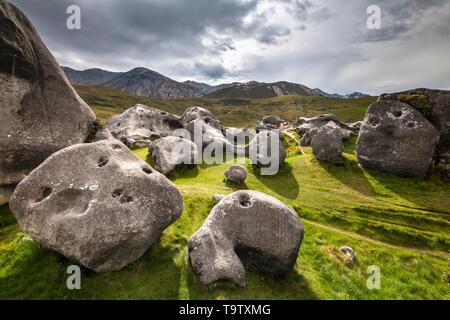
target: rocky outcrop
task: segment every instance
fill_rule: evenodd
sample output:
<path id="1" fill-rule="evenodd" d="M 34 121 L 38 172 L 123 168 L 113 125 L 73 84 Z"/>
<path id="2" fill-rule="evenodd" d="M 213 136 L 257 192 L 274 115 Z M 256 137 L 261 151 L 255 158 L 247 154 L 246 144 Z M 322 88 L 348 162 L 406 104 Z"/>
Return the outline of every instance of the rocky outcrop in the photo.
<path id="1" fill-rule="evenodd" d="M 220 122 L 209 110 L 199 107 L 188 107 L 181 117 L 181 122 L 184 128 L 187 129 L 191 136 L 191 140 L 197 143 L 198 142 L 203 147 L 214 144 L 225 145 L 230 144 L 230 143 L 223 134 L 223 128 Z"/>
<path id="2" fill-rule="evenodd" d="M 228 181 L 237 184 L 243 184 L 247 177 L 247 171 L 242 166 L 236 165 L 232 165 L 225 173 L 225 175 Z"/>
<path id="3" fill-rule="evenodd" d="M 66 148 L 52 155 L 18 185 L 10 201 L 10 207 L 23 231 L 39 243 L 96 272 L 119 270 L 131 262 L 139 259 L 158 238 L 163 230 L 178 219 L 183 209 L 183 202 L 181 194 L 169 180 L 138 158 L 124 145 L 116 139 L 110 139 L 88 144 L 81 144 Z"/>
<path id="4" fill-rule="evenodd" d="M 156 162 L 155 168 L 166 176 L 178 166 L 193 166 L 197 165 L 199 156 L 197 146 L 191 141 L 177 137 L 171 136 L 162 138 L 150 144 L 149 149 L 151 156 Z"/>
<path id="5" fill-rule="evenodd" d="M 312 135 L 311 144 L 315 158 L 319 160 L 329 162 L 333 162 L 341 158 L 342 152 L 344 151 L 344 147 L 343 140 L 346 136 L 346 132 L 341 128 L 336 125 L 332 120 L 327 124 L 319 128 L 312 129 L 312 130 L 308 132 Z"/>
<path id="6" fill-rule="evenodd" d="M 245 286 L 245 268 L 252 268 L 277 275 L 283 275 L 290 271 L 295 264 L 304 233 L 303 227 L 295 211 L 278 200 L 265 194 L 254 191 L 238 191 L 221 199 L 219 203 L 215 206 L 201 228 L 191 238 L 188 245 L 190 261 L 195 272 L 202 283 L 207 285 L 220 280 L 230 280 L 240 286 Z"/>
<path id="7" fill-rule="evenodd" d="M 280 140 L 278 130 L 274 131 L 262 131 L 250 142 L 248 150 L 249 156 L 252 163 L 254 165 L 261 168 L 261 173 L 265 175 L 275 175 L 283 165 L 286 158 L 286 151 Z"/>
<path id="8" fill-rule="evenodd" d="M 13 5 L 4 0 L 0 2 L 0 114 L 1 121 L 0 130 L 0 149 L 2 153 L 0 160 L 0 185 L 16 184 L 53 153 L 68 146 L 86 141 L 90 135 L 95 119 L 95 115 L 72 88 L 63 72 L 54 58 L 42 41 L 32 25 L 22 12 Z"/>
<path id="9" fill-rule="evenodd" d="M 440 138 L 436 150 L 433 164 L 436 169 L 441 172 L 449 178 L 450 178 L 450 91 L 442 90 L 435 90 L 422 88 L 398 93 L 384 94 L 380 96 L 379 101 L 399 101 L 407 104 L 421 113 L 426 119 L 430 121 L 439 132 Z"/>
<path id="10" fill-rule="evenodd" d="M 130 147 L 141 147 L 148 146 L 149 143 L 154 140 L 171 135 L 174 130 L 182 128 L 179 117 L 175 115 L 154 108 L 139 104 L 138 104 L 119 115 L 113 116 L 108 122 L 107 127 L 113 136 L 121 141 Z"/>
<path id="11" fill-rule="evenodd" d="M 357 152 L 358 160 L 364 167 L 387 172 L 402 176 L 415 177 L 425 177 L 429 170 L 430 164 L 432 160 L 436 145 L 439 139 L 439 134 L 435 128 L 420 112 L 413 108 L 408 104 L 396 101 L 391 101 L 382 99 L 369 107 L 360 132 L 357 143 Z"/>
<path id="12" fill-rule="evenodd" d="M 257 123 L 256 130 L 258 133 L 262 131 L 267 130 L 281 129 L 283 126 L 285 122 L 278 116 L 265 116 L 262 120 Z"/>
<path id="13" fill-rule="evenodd" d="M 348 139 L 352 135 L 357 134 L 360 125 L 358 123 L 352 124 L 348 124 L 343 122 L 339 120 L 337 116 L 332 114 L 326 114 L 311 118 L 299 118 L 296 123 L 297 129 L 298 134 L 304 135 L 314 129 L 318 129 L 326 125 L 330 122 L 332 122 L 341 129 L 341 134 L 344 139 Z M 309 138 L 309 144 L 305 141 L 303 145 L 305 146 L 310 144 L 312 137 Z"/>

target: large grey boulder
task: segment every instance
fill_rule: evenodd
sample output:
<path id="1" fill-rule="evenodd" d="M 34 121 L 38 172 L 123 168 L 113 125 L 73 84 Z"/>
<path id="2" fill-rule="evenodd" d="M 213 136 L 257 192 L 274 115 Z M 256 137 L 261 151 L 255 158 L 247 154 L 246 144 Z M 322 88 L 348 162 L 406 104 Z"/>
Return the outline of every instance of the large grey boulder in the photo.
<path id="1" fill-rule="evenodd" d="M 247 173 L 246 169 L 241 166 L 237 165 L 232 165 L 225 173 L 225 175 L 228 181 L 229 181 L 236 184 L 243 184 L 247 177 Z"/>
<path id="2" fill-rule="evenodd" d="M 295 264 L 304 233 L 303 227 L 295 211 L 278 200 L 265 194 L 254 191 L 238 191 L 221 199 L 219 203 L 214 207 L 202 226 L 189 241 L 188 246 L 191 265 L 202 283 L 207 285 L 220 280 L 230 280 L 240 286 L 245 286 L 245 268 L 252 268 L 277 275 L 283 275 L 289 272 Z"/>
<path id="3" fill-rule="evenodd" d="M 199 156 L 197 146 L 191 141 L 178 137 L 171 136 L 162 138 L 150 144 L 149 149 L 151 156 L 156 162 L 155 168 L 166 176 L 178 166 L 193 166 L 197 165 Z"/>
<path id="4" fill-rule="evenodd" d="M 133 154 L 126 146 L 116 139 L 109 139 L 94 143 L 76 145 L 59 151 L 51 156 L 18 185 L 10 200 L 10 207 L 23 231 L 39 243 L 96 272 L 118 270 L 141 257 L 146 251 L 159 237 L 163 230 L 178 219 L 183 209 L 183 202 L 181 194 L 169 180 Z"/>
<path id="5" fill-rule="evenodd" d="M 311 130 L 310 132 L 317 131 L 312 137 L 311 144 L 315 158 L 319 160 L 329 162 L 333 162 L 341 158 L 342 153 L 344 150 L 343 139 L 345 136 L 345 132 L 343 132 L 342 128 L 338 127 L 334 122 L 330 121 L 328 124 L 320 128 Z"/>
<path id="6" fill-rule="evenodd" d="M 113 116 L 108 122 L 107 127 L 113 136 L 121 141 L 130 147 L 142 147 L 147 146 L 150 142 L 160 138 L 172 135 L 172 131 L 182 128 L 179 117 L 175 115 L 150 107 L 140 104 L 138 104 L 119 115 Z"/>
<path id="7" fill-rule="evenodd" d="M 262 168 L 261 173 L 265 175 L 275 175 L 283 165 L 286 158 L 286 151 L 280 140 L 279 131 L 277 130 L 271 130 L 269 131 L 261 131 L 250 143 L 248 149 L 249 158 L 253 165 L 257 167 Z"/>
<path id="8" fill-rule="evenodd" d="M 450 91 L 446 90 L 436 90 L 421 88 L 403 92 L 380 95 L 379 101 L 399 101 L 407 104 L 418 111 L 428 120 L 432 123 L 439 132 L 440 137 L 438 145 L 436 149 L 433 164 L 436 169 L 441 172 L 449 178 L 450 178 Z"/>
<path id="9" fill-rule="evenodd" d="M 21 11 L 6 1 L 0 0 L 0 148 L 2 153 L 0 160 L 0 185 L 16 184 L 53 153 L 68 146 L 86 141 L 90 135 L 95 121 L 95 115 L 74 90 L 56 61 L 44 44 L 30 22 Z"/>
<path id="10" fill-rule="evenodd" d="M 436 145 L 439 139 L 439 134 L 432 124 L 419 112 L 403 102 L 382 100 L 371 105 L 368 110 L 358 137 L 357 146 L 357 152 L 358 160 L 364 167 L 387 172 L 402 176 L 415 177 L 425 177 L 428 173 Z"/>
<path id="11" fill-rule="evenodd" d="M 239 145 L 245 145 L 249 143 L 255 136 L 256 134 L 255 130 L 251 129 L 247 127 L 241 128 L 228 127 L 224 128 L 224 133 L 226 137 L 232 144 Z"/>

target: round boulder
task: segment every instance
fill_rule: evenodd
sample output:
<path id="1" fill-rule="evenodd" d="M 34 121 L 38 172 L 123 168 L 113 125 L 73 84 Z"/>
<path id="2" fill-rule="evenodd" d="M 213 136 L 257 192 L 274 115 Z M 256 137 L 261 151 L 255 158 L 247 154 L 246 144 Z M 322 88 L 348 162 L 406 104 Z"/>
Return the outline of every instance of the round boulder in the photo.
<path id="1" fill-rule="evenodd" d="M 227 180 L 233 183 L 240 184 L 244 183 L 247 177 L 247 171 L 243 167 L 238 165 L 234 165 L 229 168 L 225 173 Z"/>
<path id="2" fill-rule="evenodd" d="M 336 123 L 330 121 L 328 124 L 318 129 L 311 130 L 310 132 L 315 132 L 311 140 L 311 144 L 315 158 L 319 160 L 329 162 L 333 162 L 340 158 L 344 150 L 343 139 L 343 134 L 342 129 L 335 124 Z"/>
<path id="3" fill-rule="evenodd" d="M 214 207 L 201 228 L 197 231 L 189 241 L 188 246 L 191 265 L 202 283 L 207 285 L 220 280 L 230 280 L 240 286 L 245 286 L 245 269 L 250 268 L 278 275 L 283 275 L 289 272 L 295 265 L 304 233 L 303 227 L 295 211 L 278 200 L 265 194 L 254 191 L 239 191 L 225 197 Z"/>
<path id="4" fill-rule="evenodd" d="M 66 148 L 52 155 L 18 185 L 10 200 L 10 207 L 23 231 L 39 243 L 96 272 L 120 270 L 128 264 L 140 258 L 159 237 L 162 231 L 179 218 L 183 210 L 182 196 L 173 183 L 134 155 L 126 146 L 116 139 L 111 139 L 89 144 L 81 144 Z"/>

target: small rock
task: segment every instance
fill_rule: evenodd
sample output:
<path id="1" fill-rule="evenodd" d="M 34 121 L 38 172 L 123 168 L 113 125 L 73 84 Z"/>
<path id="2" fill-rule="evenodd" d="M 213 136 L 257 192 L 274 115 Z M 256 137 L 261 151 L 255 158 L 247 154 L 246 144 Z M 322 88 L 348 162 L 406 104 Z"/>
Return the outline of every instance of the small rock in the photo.
<path id="1" fill-rule="evenodd" d="M 349 261 L 353 264 L 356 262 L 356 254 L 352 248 L 347 246 L 342 246 L 339 250 L 344 254 L 346 255 Z"/>
<path id="2" fill-rule="evenodd" d="M 341 128 L 337 126 L 334 122 L 330 121 L 328 124 L 318 129 L 311 130 L 310 132 L 315 132 L 311 140 L 311 144 L 315 158 L 322 161 L 333 162 L 340 158 L 344 150 L 343 139 L 343 133 Z"/>
<path id="3" fill-rule="evenodd" d="M 243 167 L 238 165 L 234 165 L 229 168 L 225 173 L 227 180 L 233 183 L 240 184 L 244 183 L 247 177 L 247 171 Z"/>

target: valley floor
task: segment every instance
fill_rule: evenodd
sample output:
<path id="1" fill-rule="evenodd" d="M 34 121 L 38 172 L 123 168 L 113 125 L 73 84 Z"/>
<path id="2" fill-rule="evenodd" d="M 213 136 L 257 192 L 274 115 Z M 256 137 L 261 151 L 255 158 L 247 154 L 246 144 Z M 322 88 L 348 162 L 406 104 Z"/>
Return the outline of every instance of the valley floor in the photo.
<path id="1" fill-rule="evenodd" d="M 223 174 L 229 165 L 201 166 L 197 169 L 175 171 L 171 178 L 184 195 L 185 210 L 181 218 L 164 232 L 159 242 L 153 245 L 144 257 L 121 271 L 99 274 L 83 269 L 82 290 L 69 291 L 66 287 L 66 268 L 73 263 L 63 257 L 42 247 L 23 234 L 6 206 L 0 207 L 0 299 L 450 299 L 450 184 L 435 176 L 423 181 L 396 177 L 363 170 L 357 165 L 353 141 L 347 145 L 344 162 L 337 165 L 323 164 L 315 160 L 309 148 L 304 148 L 305 154 L 291 152 L 282 171 L 275 177 L 261 177 L 248 166 L 249 176 L 243 188 L 258 190 L 272 195 L 289 204 L 297 211 L 305 226 L 305 236 L 294 270 L 284 278 L 275 278 L 269 275 L 247 271 L 247 288 L 240 289 L 228 283 L 221 283 L 211 287 L 204 286 L 198 281 L 189 264 L 187 250 L 187 240 L 201 225 L 215 203 L 212 199 L 213 194 L 229 194 L 239 188 L 225 182 Z M 381 272 L 381 289 L 369 290 L 367 286 L 368 266 L 377 266 Z M 358 262 L 354 266 L 345 264 L 339 250 L 342 245 L 351 246 L 357 253 Z M 147 149 L 134 150 L 142 159 L 146 159 Z"/>

